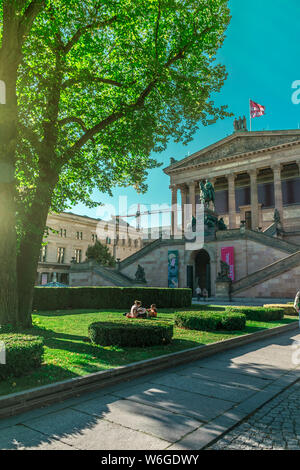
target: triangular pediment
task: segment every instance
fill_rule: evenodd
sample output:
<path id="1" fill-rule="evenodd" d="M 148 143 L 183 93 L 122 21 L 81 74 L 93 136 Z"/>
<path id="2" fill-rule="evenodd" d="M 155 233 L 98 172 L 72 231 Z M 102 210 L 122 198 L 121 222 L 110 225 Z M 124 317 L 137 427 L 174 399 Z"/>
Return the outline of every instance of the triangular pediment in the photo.
<path id="1" fill-rule="evenodd" d="M 225 158 L 244 154 L 249 152 L 253 152 L 293 142 L 300 141 L 300 130 L 288 130 L 286 131 L 272 131 L 250 132 L 237 132 L 226 138 L 197 152 L 192 155 L 172 164 L 164 170 L 167 174 L 175 170 L 185 169 L 198 164 L 215 161 Z"/>

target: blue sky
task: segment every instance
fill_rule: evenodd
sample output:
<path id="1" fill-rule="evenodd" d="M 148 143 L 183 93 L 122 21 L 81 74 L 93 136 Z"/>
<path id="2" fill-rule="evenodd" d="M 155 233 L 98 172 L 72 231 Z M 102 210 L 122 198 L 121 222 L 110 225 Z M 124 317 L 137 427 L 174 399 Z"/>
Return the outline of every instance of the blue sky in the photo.
<path id="1" fill-rule="evenodd" d="M 292 104 L 292 83 L 296 80 L 300 80 L 299 59 L 299 27 L 300 5 L 299 0 L 253 0 L 249 1 L 231 0 L 229 4 L 231 9 L 232 18 L 223 47 L 218 54 L 218 61 L 225 65 L 229 76 L 220 93 L 214 97 L 216 105 L 229 104 L 229 110 L 237 116 L 246 115 L 249 124 L 249 97 L 266 107 L 266 116 L 252 120 L 252 130 L 297 129 L 300 125 L 300 105 Z M 95 199 L 107 204 L 118 206 L 119 196 L 127 196 L 128 207 L 138 203 L 146 205 L 155 204 L 170 203 L 169 177 L 163 173 L 162 168 L 168 166 L 170 158 L 180 159 L 233 133 L 233 118 L 229 118 L 207 127 L 201 126 L 188 146 L 170 143 L 165 151 L 154 156 L 158 161 L 163 163 L 162 167 L 149 172 L 148 181 L 148 193 L 139 196 L 133 188 L 116 188 L 113 192 L 113 197 L 95 191 Z M 93 217 L 108 218 L 110 214 L 100 209 L 89 209 L 82 205 L 72 207 L 72 212 Z M 134 219 L 127 219 L 131 224 Z"/>

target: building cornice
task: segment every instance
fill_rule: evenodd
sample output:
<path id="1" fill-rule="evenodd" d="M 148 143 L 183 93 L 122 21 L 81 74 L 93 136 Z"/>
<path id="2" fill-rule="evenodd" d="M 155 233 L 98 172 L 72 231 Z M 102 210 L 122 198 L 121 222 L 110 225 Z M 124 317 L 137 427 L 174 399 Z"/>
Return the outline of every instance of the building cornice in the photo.
<path id="1" fill-rule="evenodd" d="M 235 161 L 241 159 L 250 157 L 256 155 L 262 154 L 269 153 L 283 149 L 298 146 L 300 145 L 300 140 L 296 140 L 298 141 L 289 142 L 277 145 L 270 147 L 255 150 L 230 156 L 218 158 L 214 160 L 204 162 L 200 162 L 182 167 L 178 168 L 174 166 L 166 168 L 167 169 L 163 170 L 168 174 L 175 174 L 183 172 L 189 170 L 201 167 L 208 167 L 215 166 L 217 163 Z M 212 146 L 205 149 L 205 153 L 213 148 Z M 201 155 L 201 153 L 193 155 L 193 159 L 196 157 Z M 224 143 L 225 139 L 219 142 Z M 182 164 L 184 161 L 183 159 L 180 163 Z M 244 136 L 247 133 L 243 133 Z M 169 170 L 167 172 L 164 170 Z M 192 157 L 188 157 L 189 159 Z"/>

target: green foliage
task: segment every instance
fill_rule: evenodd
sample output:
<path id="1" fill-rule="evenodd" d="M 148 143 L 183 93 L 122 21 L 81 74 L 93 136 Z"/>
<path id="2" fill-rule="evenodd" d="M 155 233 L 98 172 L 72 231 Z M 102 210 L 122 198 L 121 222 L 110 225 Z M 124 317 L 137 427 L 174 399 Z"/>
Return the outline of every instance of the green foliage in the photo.
<path id="1" fill-rule="evenodd" d="M 156 320 L 130 319 L 126 319 L 122 320 L 118 319 L 118 320 L 108 322 L 102 321 L 90 324 L 88 331 L 90 340 L 94 343 L 104 346 L 114 345 L 119 346 L 144 347 L 148 346 L 163 345 L 169 344 L 172 340 L 173 334 L 173 324 Z"/>
<path id="2" fill-rule="evenodd" d="M 23 334 L 9 333 L 11 334 L 0 334 L 0 341 L 3 341 L 5 345 L 6 355 L 6 364 L 0 364 L 0 378 L 3 379 L 10 377 L 16 377 L 24 375 L 41 366 L 44 351 L 43 346 L 43 338 L 36 336 L 31 336 Z"/>
<path id="3" fill-rule="evenodd" d="M 241 313 L 246 315 L 247 320 L 259 321 L 266 322 L 271 321 L 282 320 L 284 316 L 284 308 L 277 308 L 255 307 L 250 307 L 242 306 L 240 307 L 227 307 L 226 312 L 230 312 Z"/>
<path id="4" fill-rule="evenodd" d="M 170 137 L 176 141 L 190 142 L 199 122 L 206 125 L 228 115 L 224 106 L 217 108 L 209 97 L 220 90 L 226 78 L 225 68 L 214 60 L 223 42 L 230 17 L 226 0 L 123 0 L 117 1 L 81 0 L 61 0 L 51 2 L 52 6 L 43 10 L 36 19 L 23 47 L 23 59 L 19 72 L 18 88 L 19 130 L 17 173 L 21 198 L 24 202 L 32 199 L 41 176 L 46 172 L 60 175 L 52 199 L 52 209 L 60 211 L 79 201 L 93 206 L 91 195 L 94 187 L 109 193 L 114 185 L 133 186 L 142 191 L 146 189 L 147 170 L 156 167 L 157 163 L 150 155 L 152 150 L 161 151 L 166 148 Z"/>
<path id="5" fill-rule="evenodd" d="M 104 245 L 97 240 L 94 245 L 89 245 L 87 249 L 86 254 L 87 260 L 94 260 L 98 262 L 100 264 L 104 266 L 110 267 L 114 267 L 116 262 L 114 257 L 111 254 L 107 246 Z"/>
<path id="6" fill-rule="evenodd" d="M 207 331 L 212 330 L 227 330 L 229 331 L 244 330 L 246 325 L 246 316 L 241 313 L 229 313 L 231 312 L 217 313 L 212 311 L 203 313 L 201 312 L 179 312 L 175 314 L 175 324 L 176 326 L 193 330 Z"/>
<path id="7" fill-rule="evenodd" d="M 103 308 L 124 309 L 124 311 L 128 311 L 133 303 L 136 299 L 140 300 L 144 306 L 149 306 L 153 303 L 157 304 L 157 308 L 170 308 L 191 307 L 192 293 L 190 289 L 146 288 L 148 287 L 69 287 L 65 288 L 45 287 L 35 287 L 34 292 L 33 310 L 56 310 L 69 308 L 78 309 L 82 308 L 86 309 L 95 308 L 99 309 Z"/>

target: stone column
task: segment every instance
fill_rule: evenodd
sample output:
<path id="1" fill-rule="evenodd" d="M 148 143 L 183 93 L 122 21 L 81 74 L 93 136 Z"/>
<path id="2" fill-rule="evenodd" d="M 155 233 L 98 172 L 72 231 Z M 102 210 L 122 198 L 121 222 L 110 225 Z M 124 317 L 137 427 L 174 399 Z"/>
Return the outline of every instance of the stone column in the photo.
<path id="1" fill-rule="evenodd" d="M 174 235 L 177 233 L 178 226 L 177 207 L 177 189 L 178 189 L 176 185 L 171 185 L 170 188 L 172 192 L 172 198 L 171 217 L 171 234 Z"/>
<path id="2" fill-rule="evenodd" d="M 259 217 L 258 210 L 259 212 L 258 201 L 257 179 L 257 170 L 255 169 L 249 171 L 250 178 L 251 200 L 251 214 L 252 226 L 252 230 L 257 230 L 259 223 Z"/>
<path id="3" fill-rule="evenodd" d="M 181 208 L 182 226 L 182 232 L 184 235 L 185 227 L 185 206 L 187 203 L 187 189 L 185 185 L 180 187 L 181 197 Z"/>
<path id="4" fill-rule="evenodd" d="M 228 198 L 229 218 L 229 229 L 235 229 L 236 227 L 236 209 L 235 188 L 235 175 L 236 174 L 232 173 L 228 175 L 227 174 L 228 186 Z"/>
<path id="5" fill-rule="evenodd" d="M 196 210 L 195 193 L 195 181 L 192 181 L 188 183 L 189 189 L 189 204 L 191 204 L 192 208 L 192 214 L 195 218 L 196 216 Z"/>
<path id="6" fill-rule="evenodd" d="M 274 192 L 275 208 L 279 211 L 281 222 L 283 222 L 283 203 L 282 192 L 281 171 L 281 166 L 282 165 L 279 164 L 272 166 L 274 181 Z"/>

